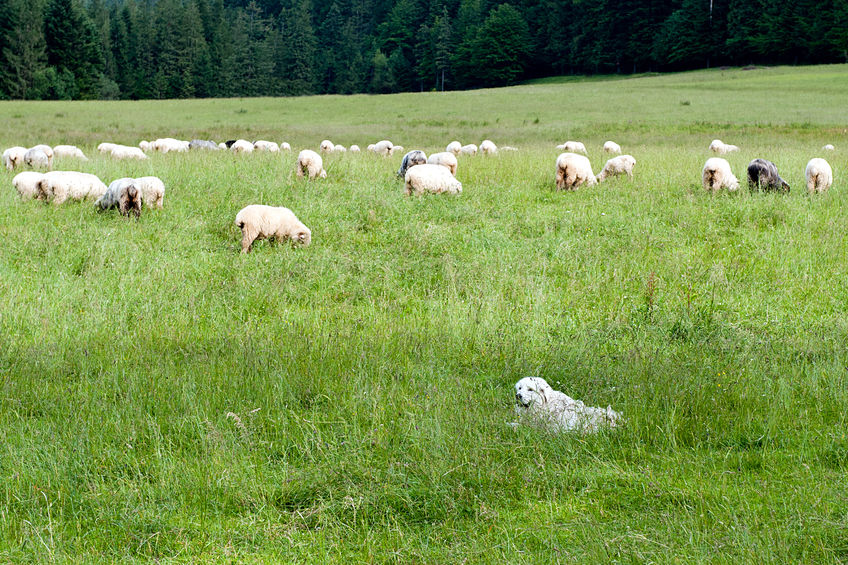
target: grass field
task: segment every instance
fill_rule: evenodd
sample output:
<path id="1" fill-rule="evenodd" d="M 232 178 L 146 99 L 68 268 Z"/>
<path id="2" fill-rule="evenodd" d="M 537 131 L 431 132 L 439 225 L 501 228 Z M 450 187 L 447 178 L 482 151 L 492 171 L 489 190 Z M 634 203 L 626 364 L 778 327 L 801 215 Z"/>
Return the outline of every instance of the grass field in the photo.
<path id="1" fill-rule="evenodd" d="M 698 72 L 617 80 L 548 81 L 505 89 L 468 92 L 284 99 L 117 102 L 0 102 L 0 146 L 73 143 L 92 157 L 90 163 L 57 162 L 57 167 L 96 173 L 107 183 L 120 176 L 159 175 L 167 185 L 164 210 L 143 213 L 139 222 L 95 212 L 91 203 L 53 206 L 19 200 L 4 169 L 0 178 L 0 562 L 294 562 L 497 563 L 608 562 L 812 563 L 848 561 L 848 516 L 846 412 L 848 401 L 848 112 L 848 66 Z M 325 157 L 328 179 L 309 183 L 293 176 L 296 151 L 324 140 L 363 146 L 383 138 L 432 153 L 454 139 L 519 146 L 518 153 L 459 158 L 460 196 L 407 198 L 394 174 L 401 158 L 346 154 Z M 611 405 L 628 418 L 625 427 L 593 436 L 557 435 L 526 427 L 513 429 L 513 383 L 532 373 L 591 405 Z M 100 141 L 129 143 L 163 136 L 289 140 L 295 154 L 235 157 L 229 153 L 158 155 L 143 163 L 113 162 L 93 150 Z M 637 159 L 636 176 L 569 193 L 554 192 L 555 145 L 571 138 L 584 141 L 596 172 L 603 164 L 602 142 L 612 138 Z M 740 180 L 748 161 L 758 156 L 773 160 L 792 187 L 791 194 L 705 194 L 699 173 L 715 137 L 743 148 L 727 157 Z M 250 202 L 288 206 L 313 230 L 313 244 L 304 250 L 260 241 L 250 255 L 240 255 L 235 213 Z M 809 198 L 803 184 L 803 166 L 817 155 L 829 159 L 836 179 L 829 193 Z"/>

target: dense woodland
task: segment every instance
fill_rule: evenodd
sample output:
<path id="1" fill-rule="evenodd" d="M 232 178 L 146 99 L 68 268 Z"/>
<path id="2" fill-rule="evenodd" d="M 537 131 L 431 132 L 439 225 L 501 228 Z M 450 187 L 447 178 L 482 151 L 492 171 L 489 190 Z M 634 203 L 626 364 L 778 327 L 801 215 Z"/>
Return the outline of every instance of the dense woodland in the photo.
<path id="1" fill-rule="evenodd" d="M 0 97 L 20 99 L 170 98 L 441 90 L 507 85 L 526 78 L 577 73 L 629 73 L 676 70 L 723 65 L 848 62 L 848 0 L 671 0 L 537 0 L 505 2 L 498 0 L 336 0 L 84 0 L 0 0 Z"/>

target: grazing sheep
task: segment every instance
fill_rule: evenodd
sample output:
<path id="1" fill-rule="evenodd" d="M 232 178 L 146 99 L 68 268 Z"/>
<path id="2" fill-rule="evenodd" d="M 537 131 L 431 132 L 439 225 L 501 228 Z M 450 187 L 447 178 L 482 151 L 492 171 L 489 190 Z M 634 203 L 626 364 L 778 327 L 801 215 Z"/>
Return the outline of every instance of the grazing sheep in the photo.
<path id="1" fill-rule="evenodd" d="M 142 151 L 147 152 L 149 151 L 151 147 L 151 143 L 149 141 L 143 140 L 139 142 L 138 146 Z"/>
<path id="2" fill-rule="evenodd" d="M 462 184 L 457 180 L 454 177 L 446 167 L 440 165 L 428 164 L 423 164 L 409 168 L 405 176 L 405 190 L 407 195 L 415 194 L 419 196 L 427 192 L 436 194 L 441 193 L 448 193 L 457 194 L 462 192 Z"/>
<path id="3" fill-rule="evenodd" d="M 59 157 L 77 158 L 83 161 L 87 161 L 89 160 L 82 151 L 78 147 L 70 145 L 58 145 L 53 148 L 54 156 Z"/>
<path id="4" fill-rule="evenodd" d="M 12 171 L 17 167 L 24 164 L 24 157 L 28 149 L 20 146 L 14 146 L 5 150 L 3 154 L 3 163 L 7 170 Z"/>
<path id="5" fill-rule="evenodd" d="M 607 178 L 625 174 L 632 180 L 633 174 L 633 169 L 636 163 L 636 159 L 629 155 L 622 155 L 609 159 L 606 163 L 602 171 L 597 175 L 596 180 L 599 184 L 607 179 Z"/>
<path id="6" fill-rule="evenodd" d="M 468 144 L 461 147 L 460 153 L 464 155 L 476 155 L 478 151 L 477 145 L 473 144 Z"/>
<path id="7" fill-rule="evenodd" d="M 35 148 L 31 148 L 24 154 L 24 163 L 31 168 L 38 168 L 52 170 L 52 160 L 43 150 Z"/>
<path id="8" fill-rule="evenodd" d="M 835 149 L 834 145 L 830 144 L 827 144 L 822 147 L 823 150 L 832 151 L 836 150 Z"/>
<path id="9" fill-rule="evenodd" d="M 369 144 L 367 147 L 367 151 L 371 152 L 375 152 L 376 146 L 375 144 Z"/>
<path id="10" fill-rule="evenodd" d="M 224 142 L 225 148 L 230 149 L 238 140 L 232 139 L 234 140 L 228 140 Z"/>
<path id="11" fill-rule="evenodd" d="M 392 156 L 394 149 L 394 147 L 391 141 L 387 140 L 382 140 L 374 145 L 374 151 L 378 154 L 384 156 Z"/>
<path id="12" fill-rule="evenodd" d="M 556 186 L 558 190 L 575 190 L 585 183 L 588 186 L 593 186 L 597 182 L 591 168 L 590 160 L 584 156 L 566 152 L 559 155 L 556 161 Z"/>
<path id="13" fill-rule="evenodd" d="M 200 149 L 217 151 L 220 150 L 219 145 L 214 142 L 209 140 L 194 139 L 190 141 L 188 146 L 190 150 Z"/>
<path id="14" fill-rule="evenodd" d="M 245 153 L 251 153 L 255 150 L 253 144 L 248 141 L 240 139 L 233 142 L 229 147 L 233 153 L 238 154 Z"/>
<path id="15" fill-rule="evenodd" d="M 562 151 L 575 153 L 579 152 L 585 154 L 586 156 L 587 152 L 585 145 L 581 142 L 573 141 L 568 141 L 563 144 L 557 146 L 556 149 Z"/>
<path id="16" fill-rule="evenodd" d="M 732 173 L 729 162 L 722 158 L 711 158 L 706 161 L 702 171 L 702 179 L 704 188 L 709 191 L 714 192 L 725 187 L 728 191 L 736 191 L 739 187 L 739 181 Z"/>
<path id="17" fill-rule="evenodd" d="M 280 145 L 281 150 L 287 151 L 291 151 L 292 149 L 291 145 L 287 142 L 282 142 Z"/>
<path id="18" fill-rule="evenodd" d="M 459 141 L 451 141 L 446 147 L 445 151 L 452 153 L 455 155 L 459 155 L 461 152 L 462 146 Z"/>
<path id="19" fill-rule="evenodd" d="M 340 153 L 344 153 L 348 150 L 342 145 L 338 144 L 334 146 L 333 151 L 333 152 Z"/>
<path id="20" fill-rule="evenodd" d="M 487 155 L 492 155 L 497 154 L 498 150 L 497 146 L 490 140 L 486 140 L 482 141 L 479 148 L 482 154 Z"/>
<path id="21" fill-rule="evenodd" d="M 164 183 L 158 177 L 152 176 L 133 178 L 126 177 L 114 180 L 109 186 L 109 191 L 117 191 L 119 186 L 134 185 L 140 194 L 141 201 L 146 204 L 150 208 L 155 208 L 162 209 L 165 190 Z"/>
<path id="22" fill-rule="evenodd" d="M 598 431 L 603 427 L 617 427 L 622 421 L 621 414 L 613 410 L 610 406 L 603 408 L 586 406 L 582 401 L 574 399 L 559 391 L 554 390 L 544 379 L 537 377 L 526 377 L 519 380 L 515 385 L 516 412 L 524 422 L 545 427 L 553 431 L 592 433 Z"/>
<path id="23" fill-rule="evenodd" d="M 392 155 L 396 153 L 400 153 L 404 151 L 404 146 L 400 145 L 394 145 L 392 148 L 391 153 Z"/>
<path id="24" fill-rule="evenodd" d="M 504 151 L 511 152 L 518 151 L 518 149 L 517 147 L 509 146 L 502 146 L 500 149 L 500 151 Z"/>
<path id="25" fill-rule="evenodd" d="M 404 155 L 399 169 L 397 172 L 398 177 L 404 178 L 408 169 L 413 166 L 427 163 L 427 156 L 423 151 L 417 150 L 412 150 Z"/>
<path id="26" fill-rule="evenodd" d="M 351 145 L 349 149 L 350 152 L 356 153 L 360 153 L 361 151 L 360 147 L 357 145 Z"/>
<path id="27" fill-rule="evenodd" d="M 110 153 L 112 158 L 120 160 L 131 159 L 146 160 L 150 158 L 139 148 L 113 144 Z"/>
<path id="28" fill-rule="evenodd" d="M 264 151 L 269 152 L 276 153 L 280 152 L 280 146 L 275 142 L 263 140 L 258 140 L 254 142 L 254 150 L 259 151 Z"/>
<path id="29" fill-rule="evenodd" d="M 95 206 L 101 211 L 112 209 L 117 207 L 122 215 L 127 216 L 134 214 L 137 220 L 140 216 L 142 207 L 142 197 L 141 192 L 134 182 L 134 179 L 118 179 L 109 185 L 105 193 L 95 202 Z"/>
<path id="30" fill-rule="evenodd" d="M 22 200 L 38 198 L 39 194 L 38 185 L 44 174 L 32 171 L 27 171 L 18 174 L 13 178 L 12 183 L 19 194 Z"/>
<path id="31" fill-rule="evenodd" d="M 715 139 L 710 143 L 709 149 L 714 152 L 721 155 L 731 152 L 737 151 L 740 149 L 734 145 L 726 144 L 719 139 Z"/>
<path id="32" fill-rule="evenodd" d="M 621 149 L 620 145 L 612 141 L 606 141 L 603 146 L 603 149 L 605 153 L 621 154 Z"/>
<path id="33" fill-rule="evenodd" d="M 294 244 L 300 244 L 307 247 L 311 242 L 311 230 L 302 224 L 290 209 L 283 207 L 274 207 L 262 205 L 250 205 L 240 210 L 236 217 L 235 224 L 242 230 L 242 253 L 248 253 L 251 249 L 253 242 L 258 239 L 266 239 L 289 240 Z"/>
<path id="34" fill-rule="evenodd" d="M 333 142 L 329 140 L 325 139 L 320 143 L 319 150 L 323 153 L 331 153 L 335 146 Z"/>
<path id="35" fill-rule="evenodd" d="M 228 147 L 225 142 L 221 142 L 217 145 L 220 150 L 224 150 L 228 149 Z"/>
<path id="36" fill-rule="evenodd" d="M 96 176 L 92 174 L 70 171 L 54 171 L 44 174 L 37 184 L 38 190 L 37 198 L 51 202 L 55 205 L 59 205 L 69 199 L 80 200 L 87 198 L 97 199 L 105 193 L 107 189 L 106 185 Z"/>
<path id="37" fill-rule="evenodd" d="M 805 169 L 805 176 L 807 183 L 808 192 L 812 194 L 815 192 L 821 193 L 827 191 L 833 183 L 833 175 L 832 168 L 826 160 L 819 158 L 814 158 L 809 161 Z"/>
<path id="38" fill-rule="evenodd" d="M 313 179 L 317 177 L 322 178 L 326 178 L 327 174 L 323 167 L 323 160 L 319 154 L 311 150 L 305 149 L 299 153 L 296 165 L 296 171 L 298 178 L 303 176 L 306 171 L 308 178 Z"/>
<path id="39" fill-rule="evenodd" d="M 788 193 L 791 187 L 779 176 L 777 168 L 773 162 L 758 158 L 751 161 L 747 168 L 748 189 L 752 191 L 759 189 L 766 191 L 774 190 Z"/>
<path id="40" fill-rule="evenodd" d="M 189 142 L 184 141 L 171 138 L 160 138 L 150 143 L 150 148 L 164 154 L 171 152 L 185 152 L 189 150 Z"/>
<path id="41" fill-rule="evenodd" d="M 47 156 L 48 160 L 48 167 L 52 170 L 54 155 L 54 150 L 48 145 L 44 144 L 40 144 L 34 146 L 29 149 L 32 150 L 39 150 L 43 152 Z"/>
<path id="42" fill-rule="evenodd" d="M 97 148 L 98 152 L 102 154 L 110 153 L 118 145 L 113 143 L 103 142 L 98 145 Z"/>
<path id="43" fill-rule="evenodd" d="M 456 172 L 458 164 L 456 156 L 451 152 L 446 151 L 433 154 L 427 159 L 427 163 L 437 165 L 443 166 L 449 169 L 452 175 L 456 177 Z"/>

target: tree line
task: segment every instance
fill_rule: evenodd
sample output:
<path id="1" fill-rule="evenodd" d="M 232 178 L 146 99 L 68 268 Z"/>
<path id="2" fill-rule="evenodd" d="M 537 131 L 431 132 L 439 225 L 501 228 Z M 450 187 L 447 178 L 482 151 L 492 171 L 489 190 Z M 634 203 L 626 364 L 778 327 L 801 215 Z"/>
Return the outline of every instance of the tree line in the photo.
<path id="1" fill-rule="evenodd" d="M 313 3 L 309 0 L 0 0 L 0 99 L 128 99 L 292 95 L 326 93 L 378 93 L 469 88 L 508 85 L 522 79 L 565 74 L 630 73 L 677 70 L 723 65 L 848 62 L 848 0 L 524 0 L 337 0 Z"/>

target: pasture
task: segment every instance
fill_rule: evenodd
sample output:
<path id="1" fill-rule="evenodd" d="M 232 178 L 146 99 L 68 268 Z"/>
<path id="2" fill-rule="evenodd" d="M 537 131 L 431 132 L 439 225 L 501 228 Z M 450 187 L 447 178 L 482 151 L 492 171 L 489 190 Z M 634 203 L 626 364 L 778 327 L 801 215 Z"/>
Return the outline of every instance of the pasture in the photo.
<path id="1" fill-rule="evenodd" d="M 51 206 L 18 198 L 4 169 L 0 179 L 0 562 L 292 562 L 499 563 L 590 562 L 840 562 L 848 559 L 846 404 L 848 400 L 848 284 L 848 65 L 698 72 L 622 79 L 544 81 L 500 90 L 370 96 L 132 102 L 0 102 L 0 146 L 69 143 L 81 146 L 91 161 L 57 160 L 55 168 L 95 173 L 107 183 L 121 176 L 158 175 L 167 186 L 163 211 L 144 211 L 138 222 L 95 210 L 90 202 Z M 462 195 L 407 198 L 394 174 L 403 155 L 343 154 L 324 157 L 328 178 L 310 182 L 294 177 L 296 152 L 324 140 L 363 146 L 384 138 L 431 154 L 453 141 L 518 146 L 518 153 L 458 158 Z M 624 428 L 592 435 L 558 435 L 528 427 L 512 428 L 515 381 L 532 374 L 590 405 L 611 405 L 628 419 Z M 157 155 L 144 162 L 114 162 L 93 149 L 102 140 L 127 144 L 162 137 L 289 141 L 293 153 L 235 156 L 227 152 Z M 608 157 L 600 148 L 610 138 L 638 160 L 634 176 L 567 193 L 554 191 L 555 145 L 571 139 L 585 142 L 596 174 Z M 301 249 L 263 241 L 241 256 L 235 213 L 252 202 L 291 208 L 312 231 L 312 246 Z M 726 156 L 744 187 L 737 194 L 708 195 L 700 186 L 700 172 L 715 137 L 742 148 Z M 744 183 L 746 163 L 758 156 L 774 161 L 792 188 L 790 194 L 749 193 Z M 807 196 L 802 170 L 812 156 L 829 159 L 836 180 L 827 194 Z"/>

